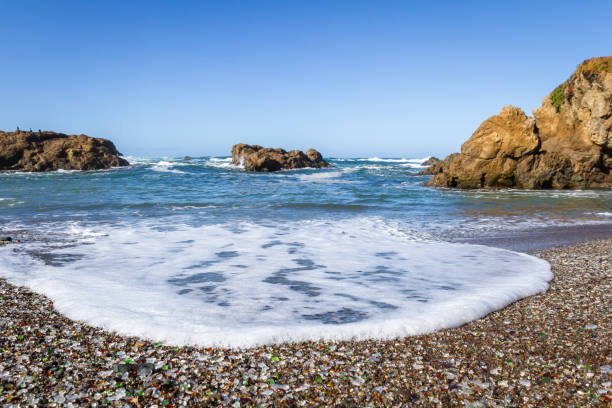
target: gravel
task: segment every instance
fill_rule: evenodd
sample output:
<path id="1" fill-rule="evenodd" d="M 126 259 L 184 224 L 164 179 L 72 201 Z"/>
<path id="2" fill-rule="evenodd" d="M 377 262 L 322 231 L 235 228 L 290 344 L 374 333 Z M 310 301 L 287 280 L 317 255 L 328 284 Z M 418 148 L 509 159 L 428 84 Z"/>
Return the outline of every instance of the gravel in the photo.
<path id="1" fill-rule="evenodd" d="M 517 302 L 485 317 L 460 327 L 420 336 L 387 340 L 288 343 L 245 349 L 174 347 L 147 340 L 122 336 L 67 319 L 55 311 L 50 299 L 0 279 L 0 405 L 7 407 L 38 406 L 111 406 L 160 407 L 193 406 L 455 406 L 478 407 L 537 406 L 612 406 L 612 323 L 612 239 L 535 253 L 551 263 L 555 277 L 548 291 Z"/>

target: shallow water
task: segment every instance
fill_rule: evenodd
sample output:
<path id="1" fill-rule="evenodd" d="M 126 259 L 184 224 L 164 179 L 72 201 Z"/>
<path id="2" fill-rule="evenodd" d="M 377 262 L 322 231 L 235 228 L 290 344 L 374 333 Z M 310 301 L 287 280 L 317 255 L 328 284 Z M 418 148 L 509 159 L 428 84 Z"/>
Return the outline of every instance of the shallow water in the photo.
<path id="1" fill-rule="evenodd" d="M 51 296 L 59 310 L 71 317 L 127 333 L 179 344 L 246 346 L 270 342 L 315 339 L 385 338 L 419 333 L 462 324 L 516 300 L 545 289 L 551 276 L 548 264 L 531 256 L 496 248 L 447 242 L 451 240 L 493 237 L 539 226 L 611 225 L 612 190 L 572 191 L 457 191 L 422 187 L 428 177 L 418 176 L 420 159 L 333 159 L 334 168 L 320 170 L 308 169 L 267 174 L 247 173 L 224 158 L 203 157 L 190 160 L 129 158 L 132 167 L 102 171 L 32 174 L 0 173 L 0 220 L 4 229 L 24 242 L 0 249 L 0 275 Z"/>

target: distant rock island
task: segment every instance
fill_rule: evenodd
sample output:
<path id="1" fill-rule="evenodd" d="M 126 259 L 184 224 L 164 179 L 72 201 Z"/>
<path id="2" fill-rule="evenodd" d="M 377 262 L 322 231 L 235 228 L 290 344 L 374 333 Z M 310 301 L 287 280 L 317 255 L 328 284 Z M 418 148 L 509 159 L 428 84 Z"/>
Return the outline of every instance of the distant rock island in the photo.
<path id="1" fill-rule="evenodd" d="M 246 171 L 268 172 L 277 171 L 284 169 L 294 169 L 311 167 L 314 168 L 322 168 L 331 166 L 323 158 L 321 154 L 316 150 L 310 149 L 305 153 L 299 150 L 286 151 L 280 148 L 266 148 L 257 145 L 237 144 L 232 147 L 232 164 L 239 165 L 243 165 Z"/>
<path id="2" fill-rule="evenodd" d="M 101 138 L 95 138 L 84 135 L 69 135 L 47 131 L 32 132 L 32 131 L 6 132 L 0 131 L 0 170 L 15 170 L 31 172 L 38 172 L 60 170 L 94 170 L 129 165 L 128 161 L 122 158 L 112 142 Z"/>
<path id="3" fill-rule="evenodd" d="M 433 156 L 421 163 L 423 167 L 427 166 L 427 168 L 417 174 L 424 175 L 432 175 L 437 173 L 439 167 L 442 162 L 442 160 L 441 160 L 436 157 Z"/>
<path id="4" fill-rule="evenodd" d="M 431 166 L 440 162 L 442 161 L 433 155 L 432 157 L 430 157 L 426 160 L 421 163 L 421 166 Z"/>
<path id="5" fill-rule="evenodd" d="M 502 109 L 501 113 L 486 120 L 461 147 L 461 153 L 451 154 L 442 161 L 431 166 L 424 172 L 435 176 L 425 185 L 468 189 L 487 188 L 559 189 L 606 187 L 612 185 L 612 56 L 589 59 L 581 63 L 571 77 L 543 99 L 542 106 L 533 112 L 534 118 L 527 117 L 520 108 L 509 106 Z"/>

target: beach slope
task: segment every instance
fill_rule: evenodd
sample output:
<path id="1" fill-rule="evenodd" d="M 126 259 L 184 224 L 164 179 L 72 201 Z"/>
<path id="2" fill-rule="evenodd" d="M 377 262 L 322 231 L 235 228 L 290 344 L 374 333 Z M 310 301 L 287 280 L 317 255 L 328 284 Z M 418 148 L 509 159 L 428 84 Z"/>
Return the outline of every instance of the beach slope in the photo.
<path id="1" fill-rule="evenodd" d="M 612 400 L 611 309 L 612 239 L 547 250 L 535 254 L 551 262 L 555 276 L 548 291 L 525 299 L 461 327 L 403 339 L 351 342 L 311 342 L 275 345 L 241 350 L 190 348 L 173 348 L 141 339 L 121 337 L 66 318 L 55 312 L 49 299 L 0 280 L 0 331 L 0 405 L 7 406 L 63 406 L 68 403 L 95 406 L 179 406 L 315 405 L 320 406 L 448 406 L 476 402 L 476 406 L 608 406 Z"/>

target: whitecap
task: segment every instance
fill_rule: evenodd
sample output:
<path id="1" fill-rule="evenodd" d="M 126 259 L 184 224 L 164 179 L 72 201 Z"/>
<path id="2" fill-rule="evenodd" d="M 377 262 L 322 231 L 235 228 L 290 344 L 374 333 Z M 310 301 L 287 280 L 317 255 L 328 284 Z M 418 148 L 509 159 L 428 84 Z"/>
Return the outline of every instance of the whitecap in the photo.
<path id="1" fill-rule="evenodd" d="M 299 181 L 306 182 L 344 182 L 339 178 L 343 176 L 341 171 L 337 171 L 327 172 L 323 171 L 321 172 L 317 172 L 309 174 L 299 174 L 296 176 Z"/>
<path id="2" fill-rule="evenodd" d="M 231 163 L 233 158 L 219 157 L 210 157 L 204 164 L 205 166 L 225 169 L 230 168 L 239 169 L 243 169 L 244 167 L 243 161 L 241 160 L 240 164 L 236 165 Z"/>
<path id="3" fill-rule="evenodd" d="M 425 158 L 384 158 L 374 157 L 368 158 L 363 160 L 374 162 L 397 163 L 408 163 L 421 164 L 431 158 L 431 156 L 429 156 Z"/>
<path id="4" fill-rule="evenodd" d="M 171 168 L 177 165 L 168 161 L 162 160 L 161 160 L 154 164 L 151 168 L 151 170 L 161 172 L 165 172 L 179 174 L 185 174 L 185 172 L 177 169 Z"/>
<path id="5" fill-rule="evenodd" d="M 427 167 L 423 165 L 422 162 L 418 162 L 420 163 L 407 163 L 401 164 L 402 167 L 417 168 L 422 168 Z"/>

